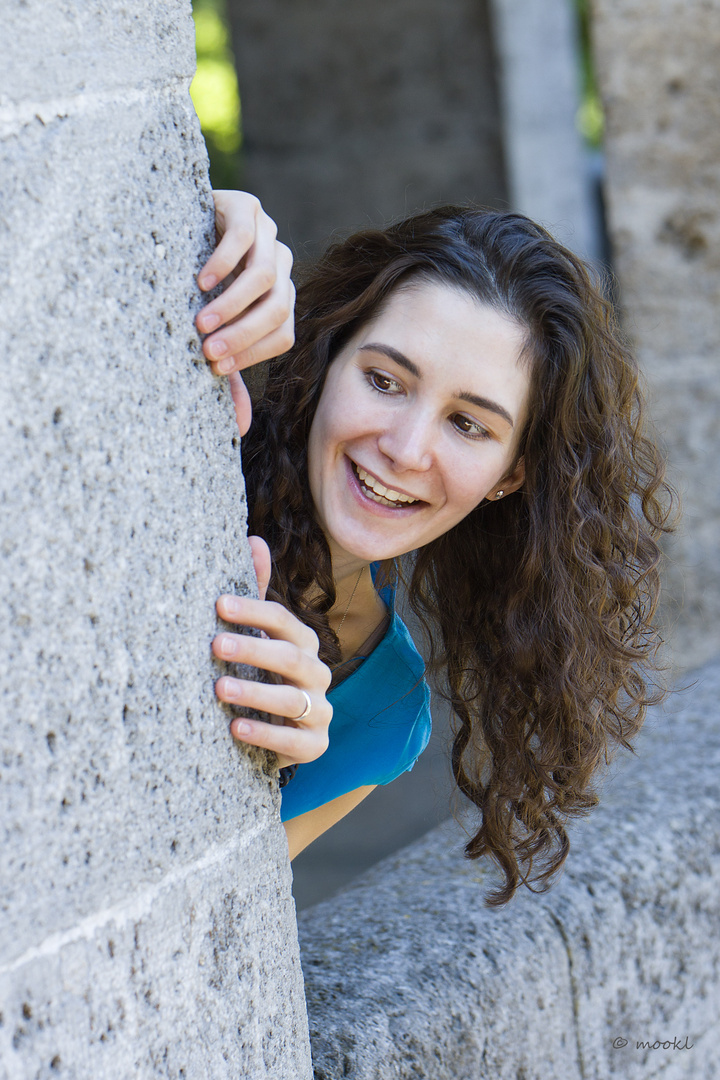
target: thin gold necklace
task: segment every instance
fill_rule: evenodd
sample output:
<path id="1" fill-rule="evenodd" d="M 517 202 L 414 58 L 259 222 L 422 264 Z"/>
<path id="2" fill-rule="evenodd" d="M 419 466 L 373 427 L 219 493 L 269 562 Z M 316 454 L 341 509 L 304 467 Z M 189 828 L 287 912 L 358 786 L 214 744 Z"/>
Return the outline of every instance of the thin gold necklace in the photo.
<path id="1" fill-rule="evenodd" d="M 362 575 L 366 567 L 361 567 L 358 577 L 356 581 L 349 600 L 342 618 L 337 630 L 336 633 L 338 635 L 347 616 L 351 604 L 358 587 Z"/>

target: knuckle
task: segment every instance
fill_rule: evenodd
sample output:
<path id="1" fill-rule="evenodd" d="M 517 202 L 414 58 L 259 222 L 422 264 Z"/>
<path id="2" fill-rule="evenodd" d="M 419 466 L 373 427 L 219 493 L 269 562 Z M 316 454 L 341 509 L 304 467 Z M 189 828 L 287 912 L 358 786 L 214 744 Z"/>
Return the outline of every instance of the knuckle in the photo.
<path id="1" fill-rule="evenodd" d="M 290 318 L 293 309 L 290 300 L 289 296 L 285 297 L 279 297 L 275 303 L 274 308 L 277 313 L 277 322 L 284 326 Z"/>
<path id="2" fill-rule="evenodd" d="M 304 739 L 298 738 L 294 743 L 292 749 L 293 755 L 297 761 L 308 763 L 322 756 L 328 748 L 329 742 L 327 735 L 318 736 L 316 735 L 309 739 Z"/>
<path id="3" fill-rule="evenodd" d="M 277 626 L 281 630 L 287 630 L 292 622 L 293 617 L 284 604 L 277 601 L 265 601 L 266 606 Z"/>
<path id="4" fill-rule="evenodd" d="M 317 717 L 320 722 L 320 728 L 322 732 L 326 734 L 332 720 L 333 710 L 329 702 L 325 699 L 322 704 L 317 707 Z"/>
<path id="5" fill-rule="evenodd" d="M 287 273 L 289 273 L 292 268 L 294 260 L 293 254 L 289 247 L 280 241 L 277 241 L 277 263 L 285 267 Z"/>
<path id="6" fill-rule="evenodd" d="M 263 358 L 255 347 L 251 346 L 240 350 L 235 354 L 235 358 L 239 366 L 245 367 L 252 366 Z"/>
<path id="7" fill-rule="evenodd" d="M 244 221 L 234 224 L 232 230 L 235 240 L 239 243 L 243 250 L 247 250 L 254 242 L 255 236 L 254 230 Z"/>
<path id="8" fill-rule="evenodd" d="M 289 313 L 285 305 L 281 300 L 274 299 L 268 302 L 266 310 L 266 315 L 273 327 L 278 327 L 284 323 L 288 317 Z"/>
<path id="9" fill-rule="evenodd" d="M 278 343 L 279 347 L 284 351 L 288 351 L 295 344 L 295 337 L 294 330 L 290 327 L 283 329 L 279 338 Z"/>
<path id="10" fill-rule="evenodd" d="M 260 290 L 262 294 L 268 292 L 274 285 L 277 277 L 274 265 L 267 263 L 263 263 L 254 269 L 254 283 L 256 288 Z"/>
<path id="11" fill-rule="evenodd" d="M 298 763 L 305 762 L 312 759 L 308 753 L 306 734 L 300 729 L 294 729 L 295 733 L 292 738 L 289 739 L 285 749 L 285 753 Z"/>
<path id="12" fill-rule="evenodd" d="M 323 689 L 323 693 L 327 692 L 332 680 L 332 673 L 329 667 L 322 661 L 318 660 L 318 662 L 320 669 L 318 675 L 318 680 Z"/>
<path id="13" fill-rule="evenodd" d="M 228 330 L 225 336 L 231 345 L 231 351 L 235 354 L 244 353 L 254 343 L 250 334 L 244 326 L 237 323 L 233 325 L 232 331 Z"/>
<path id="14" fill-rule="evenodd" d="M 284 671 L 288 677 L 295 681 L 300 673 L 303 665 L 303 657 L 301 652 L 296 646 L 289 642 L 284 642 L 281 657 Z"/>

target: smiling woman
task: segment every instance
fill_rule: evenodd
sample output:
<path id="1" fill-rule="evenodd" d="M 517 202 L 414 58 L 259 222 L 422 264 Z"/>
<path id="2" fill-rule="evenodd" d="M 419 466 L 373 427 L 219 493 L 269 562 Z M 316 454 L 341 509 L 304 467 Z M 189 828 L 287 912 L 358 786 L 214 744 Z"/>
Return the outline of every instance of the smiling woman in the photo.
<path id="1" fill-rule="evenodd" d="M 525 217 L 448 207 L 418 215 L 384 231 L 366 230 L 333 247 L 305 276 L 297 297 L 297 342 L 289 353 L 271 363 L 266 387 L 243 451 L 261 595 L 268 580 L 270 604 L 224 599 L 218 609 L 229 621 L 261 627 L 270 640 L 222 634 L 219 655 L 274 671 L 280 685 L 264 686 L 224 677 L 217 685 L 222 699 L 267 710 L 282 722 L 233 721 L 235 737 L 277 751 L 284 776 L 283 811 L 292 855 L 350 810 L 373 789 L 410 769 L 429 739 L 429 696 L 423 663 L 393 604 L 397 577 L 405 577 L 410 604 L 429 634 L 430 674 L 451 703 L 457 721 L 452 764 L 458 786 L 478 809 L 477 830 L 465 849 L 469 858 L 490 854 L 506 876 L 491 902 L 508 901 L 521 881 L 547 884 L 568 853 L 565 820 L 594 806 L 593 777 L 616 745 L 628 746 L 652 697 L 643 674 L 656 645 L 651 625 L 658 589 L 659 534 L 667 527 L 670 492 L 657 449 L 644 433 L 637 370 L 604 299 L 581 262 Z"/>
<path id="2" fill-rule="evenodd" d="M 356 562 L 392 559 L 419 548 L 448 531 L 501 486 L 506 495 L 520 487 L 524 475 L 518 459 L 518 433 L 523 428 L 529 384 L 529 365 L 520 358 L 526 334 L 517 322 L 453 286 L 428 281 L 398 287 L 379 311 L 340 351 L 330 367 L 312 426 L 308 446 L 310 489 L 318 520 L 327 538 L 334 568 L 357 572 Z"/>

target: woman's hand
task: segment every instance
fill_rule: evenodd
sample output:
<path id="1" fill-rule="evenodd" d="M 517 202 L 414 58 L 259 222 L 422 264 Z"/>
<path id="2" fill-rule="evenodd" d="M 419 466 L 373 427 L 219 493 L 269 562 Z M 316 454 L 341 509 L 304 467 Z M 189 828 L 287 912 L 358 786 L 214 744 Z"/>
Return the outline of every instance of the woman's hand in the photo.
<path id="1" fill-rule="evenodd" d="M 277 228 L 272 219 L 266 214 L 255 196 L 240 191 L 215 191 L 216 227 L 219 240 L 217 248 L 199 274 L 199 287 L 207 292 L 224 280 L 225 290 L 198 314 L 196 322 L 199 331 L 208 335 L 203 342 L 203 350 L 215 375 L 236 372 L 287 351 L 294 342 L 293 312 L 295 292 L 290 276 L 293 261 L 291 251 L 277 240 Z M 241 379 L 234 390 L 238 424 L 243 436 L 249 427 L 251 418 L 250 399 Z"/>
<path id="2" fill-rule="evenodd" d="M 332 677 L 329 668 L 318 658 L 318 636 L 282 605 L 264 600 L 270 575 L 270 555 L 266 543 L 258 537 L 250 537 L 260 596 L 258 600 L 227 595 L 220 597 L 216 605 L 219 616 L 228 623 L 259 628 L 264 635 L 260 638 L 224 632 L 218 635 L 212 643 L 213 652 L 220 660 L 250 665 L 273 673 L 281 678 L 283 682 L 271 684 L 223 676 L 216 683 L 216 695 L 226 703 L 271 714 L 275 723 L 242 717 L 231 722 L 231 733 L 239 740 L 274 751 L 278 755 L 278 766 L 313 761 L 327 749 L 332 708 L 325 695 Z M 298 719 L 305 710 L 307 702 L 302 690 L 308 695 L 311 707 L 307 717 Z"/>

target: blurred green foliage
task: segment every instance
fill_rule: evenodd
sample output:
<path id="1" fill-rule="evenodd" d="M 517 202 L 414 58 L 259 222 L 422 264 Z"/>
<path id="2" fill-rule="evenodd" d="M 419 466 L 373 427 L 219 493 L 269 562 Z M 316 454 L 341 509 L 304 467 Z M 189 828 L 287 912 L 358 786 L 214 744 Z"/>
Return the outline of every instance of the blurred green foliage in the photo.
<path id="1" fill-rule="evenodd" d="M 225 7 L 225 0 L 192 0 L 196 34 L 197 71 L 190 88 L 190 93 L 200 121 L 210 160 L 210 179 L 214 188 L 237 188 L 240 182 L 242 137 L 240 102 L 235 65 Z"/>
<path id="2" fill-rule="evenodd" d="M 579 34 L 581 86 L 581 101 L 576 118 L 577 127 L 589 145 L 596 149 L 602 146 L 604 131 L 604 114 L 596 77 L 591 45 L 591 19 L 590 0 L 575 0 Z"/>

